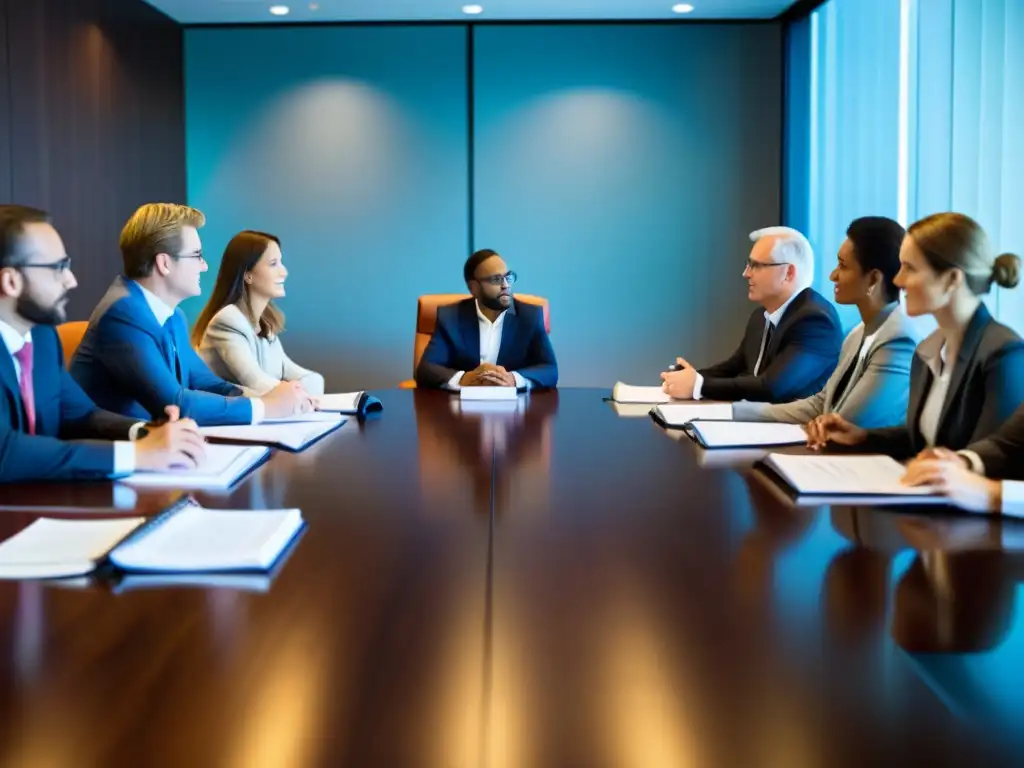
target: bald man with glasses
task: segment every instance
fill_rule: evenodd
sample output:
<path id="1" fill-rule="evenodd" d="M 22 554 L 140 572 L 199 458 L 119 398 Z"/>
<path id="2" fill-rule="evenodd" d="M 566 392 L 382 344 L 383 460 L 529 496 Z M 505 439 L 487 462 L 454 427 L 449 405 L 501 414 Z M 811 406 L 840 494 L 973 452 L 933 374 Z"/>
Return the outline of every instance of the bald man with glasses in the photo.
<path id="1" fill-rule="evenodd" d="M 491 249 L 482 249 L 472 254 L 464 265 L 464 279 L 473 297 L 438 309 L 435 330 L 414 375 L 418 386 L 456 391 L 468 386 L 513 386 L 521 390 L 556 387 L 558 378 L 557 361 L 545 327 L 542 308 L 513 299 L 513 287 L 516 277 L 499 254 Z"/>

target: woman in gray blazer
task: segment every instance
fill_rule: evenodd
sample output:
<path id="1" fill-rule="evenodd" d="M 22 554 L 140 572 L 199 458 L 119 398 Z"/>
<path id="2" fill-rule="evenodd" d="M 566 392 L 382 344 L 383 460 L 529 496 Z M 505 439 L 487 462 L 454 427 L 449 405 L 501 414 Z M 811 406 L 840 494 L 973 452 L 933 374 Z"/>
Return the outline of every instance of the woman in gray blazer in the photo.
<path id="1" fill-rule="evenodd" d="M 749 421 L 771 421 L 804 424 L 824 414 L 838 413 L 848 421 L 863 428 L 894 426 L 905 422 L 907 408 L 911 359 L 921 334 L 899 305 L 899 292 L 893 281 L 900 267 L 899 254 L 905 231 L 899 223 L 884 217 L 863 217 L 852 222 L 838 253 L 838 264 L 831 274 L 836 302 L 843 305 L 857 305 L 862 321 L 847 336 L 842 346 L 838 365 L 823 390 L 807 398 L 788 403 L 774 404 L 741 401 L 733 404 L 733 419 Z"/>
<path id="2" fill-rule="evenodd" d="M 1009 253 L 994 258 L 983 229 L 972 218 L 956 213 L 934 214 L 911 225 L 900 252 L 901 268 L 895 282 L 905 293 L 907 313 L 913 317 L 932 314 L 940 327 L 918 346 L 911 364 L 910 389 L 906 423 L 896 427 L 865 429 L 834 413 L 819 417 L 806 426 L 811 447 L 832 445 L 862 453 L 883 453 L 899 460 L 909 459 L 926 448 L 940 446 L 959 451 L 997 431 L 1024 401 L 1024 341 L 1011 329 L 992 318 L 981 298 L 995 284 L 1008 289 L 1018 285 L 1020 259 Z"/>
<path id="3" fill-rule="evenodd" d="M 294 363 L 285 353 L 279 337 L 284 328 L 284 315 L 272 302 L 285 295 L 284 283 L 288 273 L 284 266 L 279 238 L 266 233 L 247 230 L 236 235 L 226 247 L 211 298 L 197 320 L 191 336 L 193 345 L 215 374 L 259 394 L 270 391 L 282 381 L 299 381 L 309 396 L 317 397 L 324 393 L 324 377 Z"/>

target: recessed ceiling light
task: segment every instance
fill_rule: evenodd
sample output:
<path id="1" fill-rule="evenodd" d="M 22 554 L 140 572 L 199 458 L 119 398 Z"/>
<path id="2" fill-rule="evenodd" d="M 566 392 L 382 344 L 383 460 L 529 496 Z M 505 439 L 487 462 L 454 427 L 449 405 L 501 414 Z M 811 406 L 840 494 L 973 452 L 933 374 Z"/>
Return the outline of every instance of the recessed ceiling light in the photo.
<path id="1" fill-rule="evenodd" d="M 315 11 L 319 10 L 319 4 L 315 2 L 311 2 L 308 7 L 310 11 L 316 12 Z"/>
<path id="2" fill-rule="evenodd" d="M 463 13 L 470 15 L 477 15 L 483 13 L 483 6 L 476 4 L 471 4 L 469 5 L 464 5 L 462 8 Z"/>
<path id="3" fill-rule="evenodd" d="M 672 6 L 672 12 L 679 14 L 684 14 L 692 12 L 694 9 L 694 5 L 687 3 L 681 3 Z"/>
<path id="4" fill-rule="evenodd" d="M 273 15 L 278 16 L 282 16 L 287 15 L 290 11 L 289 7 L 285 5 L 274 5 L 269 8 L 269 12 Z"/>

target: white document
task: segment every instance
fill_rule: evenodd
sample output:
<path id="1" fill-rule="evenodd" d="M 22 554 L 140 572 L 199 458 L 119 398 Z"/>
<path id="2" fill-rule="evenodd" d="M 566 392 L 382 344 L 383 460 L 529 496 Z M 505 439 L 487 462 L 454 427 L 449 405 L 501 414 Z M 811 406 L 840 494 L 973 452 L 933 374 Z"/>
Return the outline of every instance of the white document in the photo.
<path id="1" fill-rule="evenodd" d="M 806 443 L 806 434 L 800 425 L 756 422 L 724 421 L 709 421 L 692 421 L 686 427 L 705 448 L 743 448 L 765 446 L 794 445 Z"/>
<path id="2" fill-rule="evenodd" d="M 658 404 L 671 402 L 672 398 L 662 390 L 661 386 L 635 386 L 626 384 L 618 381 L 614 386 L 612 392 L 612 398 L 615 402 L 626 403 Z"/>
<path id="3" fill-rule="evenodd" d="M 206 444 L 206 459 L 201 466 L 193 469 L 180 468 L 163 471 L 138 471 L 121 481 L 132 485 L 150 487 L 195 488 L 205 488 L 218 489 L 228 488 L 269 454 L 269 449 L 262 446 L 243 446 L 212 444 Z"/>
<path id="4" fill-rule="evenodd" d="M 662 404 L 654 409 L 655 413 L 667 426 L 676 427 L 681 427 L 695 420 L 731 420 L 733 416 L 732 403 L 697 403 L 684 403 Z"/>
<path id="5" fill-rule="evenodd" d="M 882 455 L 833 456 L 813 455 L 792 455 L 771 453 L 764 462 L 777 472 L 800 494 L 816 494 L 871 496 L 929 496 L 934 494 L 930 487 L 904 486 L 900 481 L 905 473 L 905 467 L 890 457 Z"/>
<path id="6" fill-rule="evenodd" d="M 518 392 L 516 387 L 488 386 L 474 386 L 460 388 L 460 399 L 466 401 L 491 401 L 516 400 Z"/>
<path id="7" fill-rule="evenodd" d="M 175 512 L 145 528 L 112 551 L 109 556 L 112 563 L 125 571 L 140 572 L 182 572 L 263 571 L 270 568 L 304 524 L 299 509 L 247 511 L 239 510 L 213 510 L 192 505 Z"/>
<path id="8" fill-rule="evenodd" d="M 339 427 L 346 421 L 346 417 L 335 414 L 328 414 L 333 417 L 328 420 L 323 420 L 281 423 L 208 427 L 201 427 L 199 431 L 204 437 L 208 438 L 277 446 L 293 451 L 298 451 Z"/>
<path id="9" fill-rule="evenodd" d="M 92 571 L 107 552 L 132 531 L 145 522 L 145 518 L 125 518 L 102 520 L 72 520 L 39 518 L 19 533 L 0 544 L 0 578 L 15 579 L 58 578 L 83 575 Z"/>
<path id="10" fill-rule="evenodd" d="M 285 417 L 265 418 L 256 426 L 272 424 L 285 424 L 305 422 L 309 422 L 334 423 L 338 418 L 338 412 L 313 411 L 305 414 L 297 414 Z"/>
<path id="11" fill-rule="evenodd" d="M 354 414 L 358 412 L 358 404 L 360 399 L 364 393 L 360 391 L 352 393 L 325 394 L 319 398 L 319 411 L 330 412 Z"/>

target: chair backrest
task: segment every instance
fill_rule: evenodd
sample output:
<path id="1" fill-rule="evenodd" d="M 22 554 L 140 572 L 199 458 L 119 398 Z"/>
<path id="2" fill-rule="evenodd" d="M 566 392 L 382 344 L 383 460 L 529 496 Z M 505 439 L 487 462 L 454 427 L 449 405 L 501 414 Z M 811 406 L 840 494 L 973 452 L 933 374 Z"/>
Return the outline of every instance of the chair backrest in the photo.
<path id="1" fill-rule="evenodd" d="M 88 321 L 72 321 L 57 326 L 57 331 L 62 345 L 66 368 L 70 366 L 71 360 L 81 341 L 88 327 Z"/>
<path id="2" fill-rule="evenodd" d="M 420 297 L 418 301 L 416 328 L 414 344 L 414 357 L 413 370 L 414 374 L 424 351 L 435 329 L 438 307 L 459 302 L 470 297 L 470 294 L 428 294 Z M 525 303 L 543 307 L 545 326 L 546 332 L 551 333 L 550 309 L 548 299 L 528 294 L 515 294 L 515 298 Z"/>

